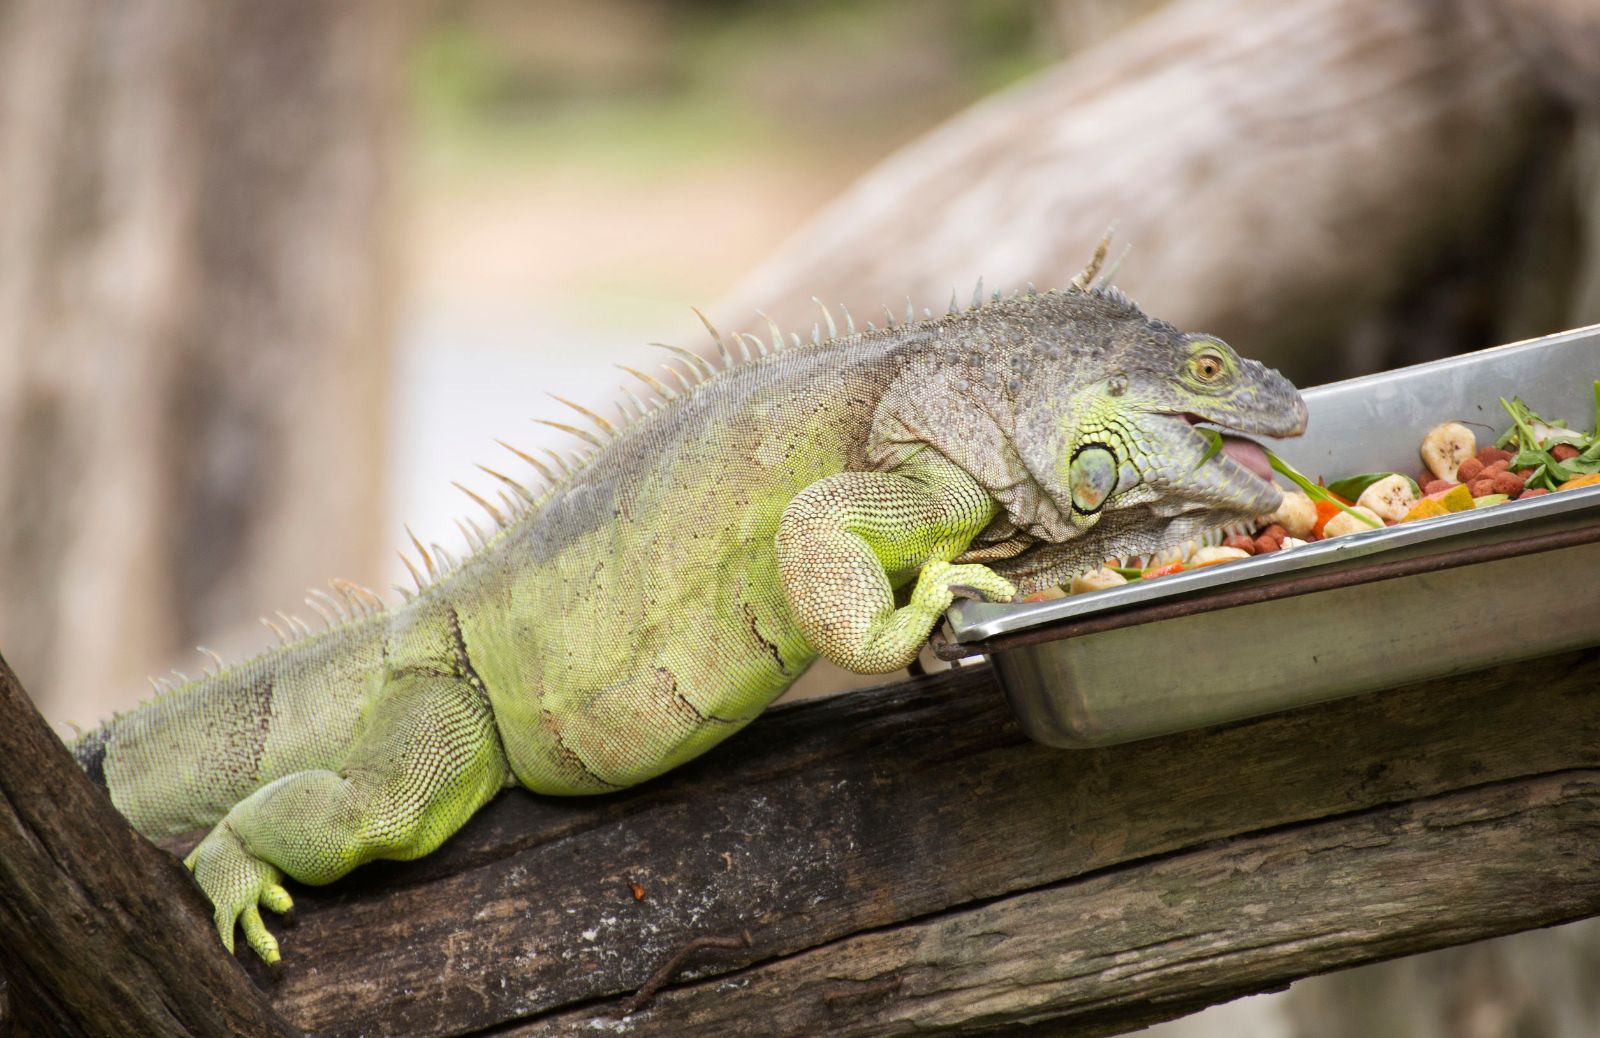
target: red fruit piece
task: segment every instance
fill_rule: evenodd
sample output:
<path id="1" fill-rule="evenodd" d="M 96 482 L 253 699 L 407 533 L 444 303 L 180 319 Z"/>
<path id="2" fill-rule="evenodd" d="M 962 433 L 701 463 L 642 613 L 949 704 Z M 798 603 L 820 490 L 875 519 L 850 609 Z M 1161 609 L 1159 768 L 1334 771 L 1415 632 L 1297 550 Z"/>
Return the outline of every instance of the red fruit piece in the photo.
<path id="1" fill-rule="evenodd" d="M 1265 536 L 1280 542 L 1288 535 L 1286 528 L 1277 522 L 1269 525 L 1260 532 L 1260 536 Z"/>
<path id="2" fill-rule="evenodd" d="M 1255 538 L 1253 544 L 1254 550 L 1253 554 L 1267 554 L 1279 551 L 1281 548 L 1281 541 L 1275 540 L 1269 537 L 1263 535 Z"/>
<path id="3" fill-rule="evenodd" d="M 1558 461 L 1566 461 L 1576 457 L 1581 453 L 1577 448 L 1570 444 L 1556 444 L 1550 448 L 1549 452 L 1554 459 Z"/>
<path id="4" fill-rule="evenodd" d="M 1252 555 L 1256 554 L 1255 542 L 1253 538 L 1243 535 L 1233 535 L 1224 539 L 1222 543 L 1224 547 L 1234 548 Z"/>
<path id="5" fill-rule="evenodd" d="M 1514 474 L 1505 471 L 1494 476 L 1492 482 L 1492 493 L 1509 495 L 1514 497 L 1522 492 L 1524 488 L 1524 479 Z"/>
<path id="6" fill-rule="evenodd" d="M 1535 497 L 1549 494 L 1550 490 L 1543 488 L 1530 488 L 1523 491 L 1517 500 L 1524 500 Z"/>

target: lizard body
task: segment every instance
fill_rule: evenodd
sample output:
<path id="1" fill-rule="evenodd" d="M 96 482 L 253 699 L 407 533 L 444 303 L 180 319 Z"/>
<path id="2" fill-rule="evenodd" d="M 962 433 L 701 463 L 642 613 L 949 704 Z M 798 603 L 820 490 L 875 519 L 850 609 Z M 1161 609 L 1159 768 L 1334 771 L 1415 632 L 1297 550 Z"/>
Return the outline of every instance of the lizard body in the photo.
<path id="1" fill-rule="evenodd" d="M 151 836 L 214 827 L 186 861 L 216 908 L 218 934 L 231 950 L 236 921 L 263 959 L 279 957 L 258 910 L 290 907 L 282 877 L 323 884 L 374 858 L 413 858 L 433 850 L 503 787 L 519 784 L 539 794 L 596 794 L 637 784 L 695 757 L 750 722 L 821 654 L 857 672 L 887 672 L 907 666 L 956 593 L 1006 599 L 1119 555 L 1152 551 L 1275 508 L 1279 493 L 1232 449 L 1216 454 L 1192 425 L 1198 418 L 1237 431 L 1290 436 L 1304 429 L 1305 409 L 1289 382 L 1210 337 L 1186 334 L 1145 316 L 1116 291 L 1077 287 L 985 304 L 937 318 L 778 349 L 713 369 L 696 357 L 681 392 L 650 380 L 659 399 L 619 429 L 595 416 L 594 450 L 536 494 L 511 481 L 493 532 L 459 565 L 417 547 L 431 578 L 405 606 L 383 611 L 348 591 L 349 612 L 333 627 L 178 688 L 78 739 L 73 752 L 135 826 Z"/>

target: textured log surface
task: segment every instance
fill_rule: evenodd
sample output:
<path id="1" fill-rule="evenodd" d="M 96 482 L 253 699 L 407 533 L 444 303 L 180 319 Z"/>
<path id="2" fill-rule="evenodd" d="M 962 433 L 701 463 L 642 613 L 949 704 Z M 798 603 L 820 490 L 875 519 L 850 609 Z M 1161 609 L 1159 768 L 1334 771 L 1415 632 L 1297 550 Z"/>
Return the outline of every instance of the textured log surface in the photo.
<path id="1" fill-rule="evenodd" d="M 85 777 L 33 707 L 4 660 L 0 658 L 0 975 L 0 1035 L 6 1038 L 135 1035 L 166 1036 L 289 1036 L 295 1032 L 269 1008 L 241 971 L 224 956 L 209 933 L 209 908 L 180 865 L 137 836 Z"/>
<path id="2" fill-rule="evenodd" d="M 1371 695 L 1227 727 L 1101 750 L 1059 752 L 1021 737 L 986 666 L 778 709 L 707 757 L 643 789 L 588 801 L 506 794 L 431 859 L 372 867 L 328 889 L 298 889 L 299 923 L 280 928 L 288 969 L 277 983 L 257 973 L 285 1016 L 320 1035 L 625 1033 L 898 1034 L 938 1025 L 965 1034 L 1054 1019 L 1073 1033 L 1112 1033 L 1329 969 L 1600 914 L 1600 652 L 1592 650 Z M 749 946 L 698 949 L 650 1007 L 623 1019 L 626 997 L 693 940 L 741 941 Z"/>

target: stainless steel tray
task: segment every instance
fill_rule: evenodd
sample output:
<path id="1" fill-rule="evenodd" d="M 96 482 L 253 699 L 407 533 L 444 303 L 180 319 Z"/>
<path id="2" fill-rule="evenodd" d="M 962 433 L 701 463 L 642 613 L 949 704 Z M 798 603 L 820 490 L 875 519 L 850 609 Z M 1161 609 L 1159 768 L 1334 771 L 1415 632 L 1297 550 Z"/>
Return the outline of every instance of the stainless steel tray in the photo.
<path id="1" fill-rule="evenodd" d="M 1589 488 L 1316 543 L 1285 552 L 1064 599 L 1019 606 L 959 601 L 949 613 L 951 641 L 938 648 L 948 659 L 985 652 L 993 658 L 1010 703 L 1030 737 L 1058 747 L 1107 745 L 1243 718 L 1394 685 L 1600 643 L 1600 488 Z M 1307 436 L 1273 446 L 1299 470 L 1331 479 L 1361 471 L 1418 471 L 1417 445 L 1428 427 L 1453 418 L 1475 426 L 1480 444 L 1491 442 L 1510 423 L 1497 398 L 1519 394 L 1539 413 L 1586 429 L 1594 414 L 1593 380 L 1600 377 L 1600 325 L 1307 390 L 1304 394 L 1311 418 Z"/>

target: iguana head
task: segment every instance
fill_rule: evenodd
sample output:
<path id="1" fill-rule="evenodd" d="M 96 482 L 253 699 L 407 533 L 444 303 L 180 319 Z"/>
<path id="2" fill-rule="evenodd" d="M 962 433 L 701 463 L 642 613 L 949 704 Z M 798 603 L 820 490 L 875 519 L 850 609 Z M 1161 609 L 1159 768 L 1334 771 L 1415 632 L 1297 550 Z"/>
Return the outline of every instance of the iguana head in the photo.
<path id="1" fill-rule="evenodd" d="M 1057 560 L 1082 558 L 1084 566 L 1179 544 L 1219 527 L 1273 511 L 1281 499 L 1261 447 L 1237 435 L 1218 437 L 1199 423 L 1230 433 L 1291 437 L 1304 431 L 1307 415 L 1301 396 L 1286 378 L 1255 361 L 1243 359 L 1216 337 L 1188 333 L 1146 316 L 1117 291 L 1074 290 L 985 305 L 939 322 L 934 345 L 884 398 L 875 430 L 874 456 L 887 461 L 919 444 L 933 446 L 966 470 L 998 500 L 1006 514 L 991 540 L 1020 536 L 1040 545 L 1070 545 L 1070 550 L 1045 553 Z M 1022 560 L 995 568 L 1010 575 L 1025 568 Z"/>

